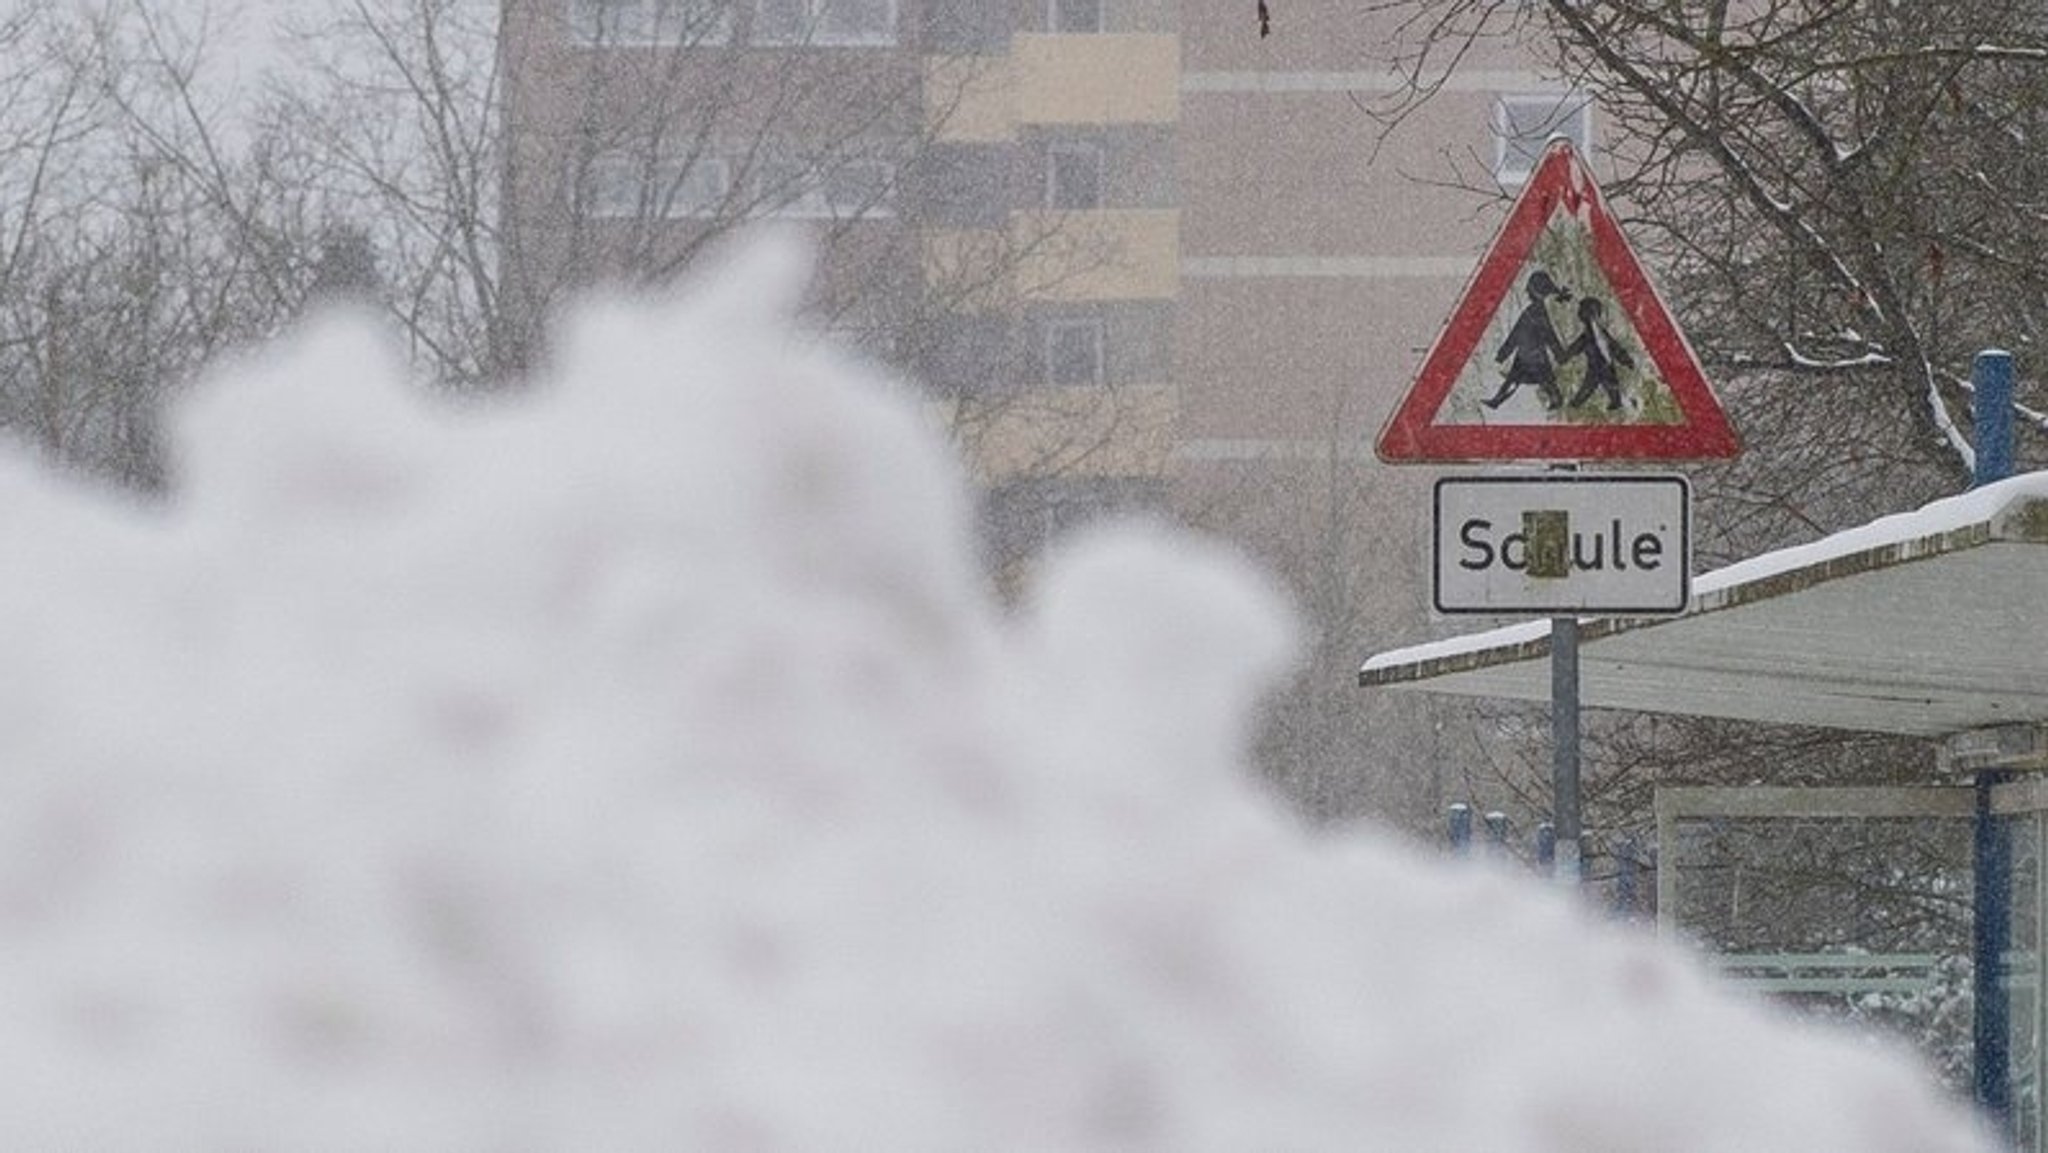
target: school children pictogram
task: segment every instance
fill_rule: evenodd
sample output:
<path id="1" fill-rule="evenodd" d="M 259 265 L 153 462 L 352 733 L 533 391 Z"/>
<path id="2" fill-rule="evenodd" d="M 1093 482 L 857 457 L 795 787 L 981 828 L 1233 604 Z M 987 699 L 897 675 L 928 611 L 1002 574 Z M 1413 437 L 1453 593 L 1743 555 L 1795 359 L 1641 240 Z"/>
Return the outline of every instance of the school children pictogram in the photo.
<path id="1" fill-rule="evenodd" d="M 1578 271 L 1578 279 L 1595 287 L 1578 289 L 1562 284 L 1545 268 L 1538 268 L 1525 279 L 1525 298 L 1493 352 L 1494 374 L 1479 369 L 1476 377 L 1481 384 L 1499 383 L 1474 409 L 1472 395 L 1452 391 L 1438 420 L 1467 424 L 1525 424 L 1536 420 L 1579 424 L 1682 424 L 1684 414 L 1661 379 L 1639 372 L 1635 348 L 1640 338 L 1624 322 L 1613 319 L 1604 294 L 1611 292 L 1604 279 Z"/>
<path id="2" fill-rule="evenodd" d="M 1522 384 L 1534 384 L 1540 389 L 1547 408 L 1556 411 L 1564 402 L 1557 380 L 1558 365 L 1568 357 L 1550 317 L 1547 302 L 1552 299 L 1570 300 L 1570 290 L 1557 287 L 1547 272 L 1539 270 L 1529 276 L 1527 284 L 1528 303 L 1521 310 L 1495 355 L 1496 359 L 1506 364 L 1506 374 L 1499 390 L 1481 403 L 1486 408 L 1497 409 L 1509 399 Z"/>
<path id="3" fill-rule="evenodd" d="M 1392 462 L 1521 459 L 1699 459 L 1735 455 L 1736 439 L 1693 354 L 1607 209 L 1589 172 L 1566 140 L 1552 140 L 1402 403 L 1390 417 L 1376 446 L 1381 457 Z"/>
<path id="4" fill-rule="evenodd" d="M 1635 369 L 1636 362 L 1625 343 L 1618 341 L 1603 321 L 1605 309 L 1600 297 L 1587 296 L 1581 298 L 1577 309 L 1581 326 L 1579 334 L 1564 353 L 1564 359 L 1580 356 L 1584 358 L 1581 384 L 1568 403 L 1574 409 L 1592 400 L 1596 389 L 1606 398 L 1606 411 L 1611 413 L 1623 410 L 1620 372 Z"/>

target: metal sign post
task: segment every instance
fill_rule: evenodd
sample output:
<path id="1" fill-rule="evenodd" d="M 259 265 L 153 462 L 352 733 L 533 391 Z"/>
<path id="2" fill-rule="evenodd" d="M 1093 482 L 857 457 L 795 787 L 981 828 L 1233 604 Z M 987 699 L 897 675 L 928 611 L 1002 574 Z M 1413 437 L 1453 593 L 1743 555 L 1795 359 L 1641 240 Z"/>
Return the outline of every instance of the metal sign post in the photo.
<path id="1" fill-rule="evenodd" d="M 1381 430 L 1374 449 L 1387 463 L 1701 460 L 1734 456 L 1740 447 L 1695 355 L 1611 214 L 1593 176 L 1568 141 L 1550 142 L 1408 390 Z M 1434 608 L 1442 613 L 1526 614 L 1551 618 L 1555 873 L 1575 884 L 1581 875 L 1579 616 L 1683 613 L 1689 602 L 1689 491 L 1682 478 L 1565 477 L 1446 479 L 1437 486 Z"/>
<path id="2" fill-rule="evenodd" d="M 1435 487 L 1434 606 L 1443 613 L 1543 612 L 1549 614 L 1552 693 L 1554 877 L 1575 886 L 1582 878 L 1582 838 L 1579 614 L 1654 615 L 1684 612 L 1690 597 L 1690 485 L 1679 475 L 1580 474 L 1565 464 L 1546 474 L 1440 478 Z"/>
<path id="3" fill-rule="evenodd" d="M 1579 612 L 1642 616 L 1683 612 L 1690 597 L 1690 489 L 1683 476 L 1580 474 L 1562 465 L 1549 474 L 1441 478 L 1435 488 L 1435 608 L 1444 613 L 1548 612 L 1552 687 L 1554 876 L 1566 884 L 1577 884 L 1582 874 L 1582 842 Z"/>
<path id="4" fill-rule="evenodd" d="M 1582 831 L 1580 785 L 1581 764 L 1579 642 L 1577 615 L 1566 613 L 1551 617 L 1550 651 L 1552 700 L 1552 820 L 1554 825 L 1553 876 L 1558 883 L 1575 889 L 1582 880 Z M 1546 510 L 1524 514 L 1531 538 L 1529 574 L 1546 583 L 1569 579 L 1573 565 L 1569 515 Z M 1689 520 L 1689 491 L 1680 480 L 1680 521 Z M 1553 464 L 1553 472 L 1576 480 L 1576 463 Z M 1683 580 L 1689 585 L 1689 555 L 1681 544 Z M 1681 607 L 1686 592 L 1683 587 L 1679 594 Z"/>

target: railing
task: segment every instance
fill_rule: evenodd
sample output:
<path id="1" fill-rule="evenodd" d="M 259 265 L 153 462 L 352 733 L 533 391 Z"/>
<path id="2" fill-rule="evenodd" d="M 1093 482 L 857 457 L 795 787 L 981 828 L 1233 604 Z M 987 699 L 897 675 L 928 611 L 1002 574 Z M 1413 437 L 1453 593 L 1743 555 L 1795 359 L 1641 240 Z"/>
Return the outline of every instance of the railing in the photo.
<path id="1" fill-rule="evenodd" d="M 1723 977 L 1741 987 L 1769 994 L 1814 994 L 1923 993 L 1937 985 L 1936 966 L 1942 955 L 1934 953 L 1864 954 L 1829 952 L 1825 953 L 1756 953 L 1719 955 L 1710 959 Z"/>

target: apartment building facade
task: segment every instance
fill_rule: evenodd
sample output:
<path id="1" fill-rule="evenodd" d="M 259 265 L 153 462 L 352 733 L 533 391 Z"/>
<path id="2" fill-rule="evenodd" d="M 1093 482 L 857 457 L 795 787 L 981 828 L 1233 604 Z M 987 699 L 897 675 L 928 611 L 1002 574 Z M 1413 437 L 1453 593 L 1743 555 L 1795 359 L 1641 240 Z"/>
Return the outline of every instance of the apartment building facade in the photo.
<path id="1" fill-rule="evenodd" d="M 1173 122 L 1178 100 L 1178 44 L 1163 16 L 1068 0 L 1025 6 L 974 0 L 771 0 L 507 0 L 501 30 L 508 150 L 505 204 L 507 290 L 536 321 L 563 297 L 595 282 L 668 278 L 736 222 L 763 217 L 806 222 L 824 239 L 816 308 L 823 324 L 918 377 L 949 418 L 985 486 L 993 534 L 1016 557 L 1062 526 L 1107 506 L 1165 501 L 1175 410 L 1171 379 L 1178 220 Z"/>
<path id="2" fill-rule="evenodd" d="M 1361 13 L 1341 0 L 1273 0 L 1274 34 L 1261 37 L 1252 0 L 505 0 L 501 44 L 506 82 L 508 287 L 537 315 L 574 287 L 610 278 L 666 278 L 736 220 L 773 216 L 808 221 L 826 240 L 817 305 L 823 322 L 915 375 L 947 414 L 981 481 L 999 564 L 1016 559 L 1071 522 L 1126 505 L 1164 506 L 1243 541 L 1292 583 L 1333 660 L 1427 629 L 1424 541 L 1428 470 L 1394 470 L 1371 459 L 1372 434 L 1399 399 L 1545 138 L 1561 130 L 1596 150 L 1591 111 L 1506 44 L 1468 56 L 1434 99 L 1388 134 L 1373 113 L 1403 81 L 1391 60 L 1404 33 L 1402 12 Z M 1384 740 L 1417 757 L 1414 737 L 1331 666 L 1332 689 L 1314 723 L 1354 731 L 1312 755 L 1355 763 Z M 1379 804 L 1337 797 L 1331 811 Z"/>

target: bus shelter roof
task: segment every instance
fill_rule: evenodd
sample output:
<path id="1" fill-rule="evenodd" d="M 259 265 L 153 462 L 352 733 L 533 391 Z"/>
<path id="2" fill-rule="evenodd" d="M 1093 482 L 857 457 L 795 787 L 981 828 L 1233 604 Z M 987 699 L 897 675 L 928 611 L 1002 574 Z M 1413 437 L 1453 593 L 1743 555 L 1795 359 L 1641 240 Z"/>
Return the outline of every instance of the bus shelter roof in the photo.
<path id="1" fill-rule="evenodd" d="M 1579 633 L 1582 705 L 1933 737 L 2009 724 L 2048 722 L 2048 471 L 2020 476 L 1803 545 L 1754 558 L 1697 578 L 1685 613 L 1657 619 L 1583 619 Z M 1550 699 L 1549 621 L 1538 620 L 1381 653 L 1367 659 L 1358 677 L 1365 686 L 1534 701 Z"/>

